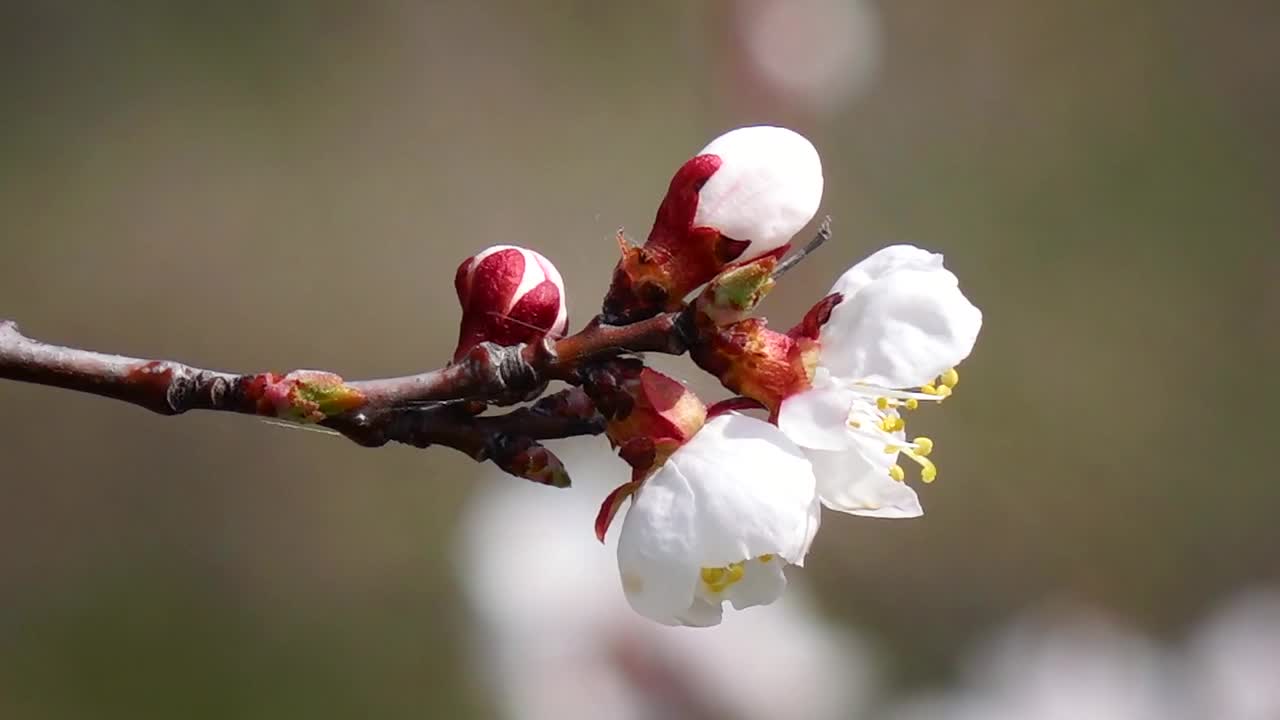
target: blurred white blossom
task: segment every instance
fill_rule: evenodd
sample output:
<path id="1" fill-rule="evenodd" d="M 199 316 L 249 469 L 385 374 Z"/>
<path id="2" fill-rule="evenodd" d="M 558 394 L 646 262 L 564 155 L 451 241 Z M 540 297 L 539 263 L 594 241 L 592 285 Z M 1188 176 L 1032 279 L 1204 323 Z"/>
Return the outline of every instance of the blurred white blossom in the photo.
<path id="1" fill-rule="evenodd" d="M 1217 720 L 1275 720 L 1280 717 L 1280 589 L 1248 591 L 1230 600 L 1197 629 L 1190 642 L 1187 654 L 1187 669 L 1196 697 L 1192 700 L 1201 717 Z"/>
<path id="2" fill-rule="evenodd" d="M 827 112 L 835 110 L 868 91 L 876 77 L 882 56 L 883 34 L 878 9 L 867 0 L 756 0 L 733 4 L 733 25 L 749 79 L 792 104 L 813 112 Z"/>
<path id="3" fill-rule="evenodd" d="M 966 663 L 963 683 L 956 689 L 907 700 L 885 713 L 886 720 L 1178 720 L 1184 717 L 1176 668 L 1168 653 L 1138 633 L 1122 625 L 1086 611 L 1073 611 L 1065 613 L 1045 613 L 1021 618 L 999 632 L 972 655 Z"/>

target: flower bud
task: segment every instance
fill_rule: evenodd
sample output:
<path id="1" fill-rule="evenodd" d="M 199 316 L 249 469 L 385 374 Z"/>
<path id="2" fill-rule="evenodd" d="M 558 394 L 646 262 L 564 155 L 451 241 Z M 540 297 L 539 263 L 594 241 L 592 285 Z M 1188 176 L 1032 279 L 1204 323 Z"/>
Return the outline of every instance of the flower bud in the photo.
<path id="1" fill-rule="evenodd" d="M 596 404 L 608 419 L 606 434 L 610 441 L 619 451 L 619 455 L 643 476 L 653 467 L 661 463 L 678 447 L 689 440 L 702 426 L 706 419 L 706 408 L 697 395 L 677 380 L 638 364 L 621 361 L 607 366 L 613 387 L 603 388 L 596 382 L 589 392 L 623 397 L 627 402 L 618 402 L 617 398 L 600 397 Z"/>
<path id="2" fill-rule="evenodd" d="M 766 257 L 729 268 L 712 279 L 693 302 L 700 319 L 719 327 L 726 326 L 746 318 L 775 285 L 772 274 L 777 263 L 774 257 Z"/>
<path id="3" fill-rule="evenodd" d="M 561 335 L 567 330 L 568 318 L 563 279 L 554 265 L 542 255 L 529 249 L 506 245 L 489 247 L 466 260 L 457 268 L 455 286 L 463 314 L 454 361 L 458 360 L 477 344 L 487 341 L 502 345 L 512 345 L 531 342 L 546 334 Z"/>
<path id="4" fill-rule="evenodd" d="M 820 203 L 823 186 L 821 163 L 815 148 L 806 138 L 790 130 L 769 125 L 738 128 L 715 139 L 677 171 L 660 206 L 646 243 L 640 248 L 625 247 L 604 306 L 605 319 L 611 322 L 632 321 L 679 307 L 685 295 L 713 278 L 727 264 L 785 252 L 792 237 L 812 219 Z"/>

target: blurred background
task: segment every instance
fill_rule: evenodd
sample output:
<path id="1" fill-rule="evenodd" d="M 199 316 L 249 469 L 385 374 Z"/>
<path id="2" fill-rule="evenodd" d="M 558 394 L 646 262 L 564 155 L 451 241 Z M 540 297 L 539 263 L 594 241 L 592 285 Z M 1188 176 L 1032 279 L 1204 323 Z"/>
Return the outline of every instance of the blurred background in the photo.
<path id="1" fill-rule="evenodd" d="M 652 655 L 713 664 L 724 678 L 672 689 L 695 675 L 592 650 L 529 683 L 543 657 L 504 651 L 534 642 L 519 627 L 581 631 L 580 617 L 621 598 L 610 552 L 591 539 L 591 506 L 622 472 L 607 462 L 572 462 L 581 519 L 526 527 L 557 491 L 522 486 L 447 449 L 362 449 L 342 440 L 206 413 L 168 420 L 131 406 L 39 387 L 0 382 L 0 718 L 751 717 L 733 698 L 762 689 L 832 700 L 763 717 L 1143 717 L 1280 719 L 1280 596 L 1280 485 L 1267 449 L 1277 429 L 1280 347 L 1280 10 L 1267 0 L 1086 2 L 766 0 L 698 3 L 16 3 L 0 6 L 0 312 L 38 339 L 232 370 L 326 368 L 354 378 L 415 372 L 447 361 L 457 334 L 452 268 L 485 244 L 522 243 L 551 256 L 566 277 L 574 328 L 594 314 L 616 257 L 615 229 L 643 240 L 672 171 L 714 136 L 739 124 L 782 123 L 809 135 L 823 156 L 835 240 L 780 284 L 763 311 L 785 328 L 849 265 L 883 244 L 905 240 L 942 252 L 987 321 L 954 400 L 915 419 L 938 443 L 939 481 L 921 492 L 927 516 L 907 523 L 830 516 L 796 585 L 799 607 L 755 608 L 753 625 Z M 796 661 L 841 655 L 834 678 L 793 679 L 759 662 L 781 662 L 803 637 L 838 638 Z M 604 662 L 625 692 L 587 706 L 541 712 L 535 694 L 578 697 Z M 551 598 L 583 612 L 519 617 L 524 598 Z M 662 361 L 714 399 L 722 395 L 682 361 Z M 628 624 L 628 642 L 647 648 L 669 632 Z M 727 637 L 743 650 L 698 660 Z M 562 543 L 530 556 L 526 538 Z M 598 594 L 553 595 L 576 581 Z M 804 631 L 772 624 L 794 615 Z"/>

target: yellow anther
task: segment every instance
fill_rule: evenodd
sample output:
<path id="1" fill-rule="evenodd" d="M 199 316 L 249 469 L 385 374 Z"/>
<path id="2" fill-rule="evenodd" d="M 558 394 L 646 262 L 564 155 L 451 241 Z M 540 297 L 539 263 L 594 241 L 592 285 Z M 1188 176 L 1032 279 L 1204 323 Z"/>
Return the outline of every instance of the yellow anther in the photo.
<path id="1" fill-rule="evenodd" d="M 741 580 L 744 575 L 745 571 L 744 563 L 738 562 L 730 565 L 728 569 L 728 580 L 727 584 L 732 584 Z"/>
<path id="2" fill-rule="evenodd" d="M 888 470 L 889 474 L 892 479 L 898 482 L 903 482 L 905 479 L 905 471 L 899 464 L 892 464 Z"/>
<path id="3" fill-rule="evenodd" d="M 890 405 L 890 401 L 888 397 L 881 396 L 876 399 L 876 405 L 878 409 L 882 410 L 886 410 Z"/>
<path id="4" fill-rule="evenodd" d="M 926 483 L 931 483 L 935 481 L 937 476 L 937 470 L 935 465 L 930 461 L 925 461 L 929 464 L 923 464 L 921 472 L 921 480 Z"/>
<path id="5" fill-rule="evenodd" d="M 939 378 L 942 384 L 947 387 L 953 388 L 958 384 L 959 378 L 957 370 L 954 367 L 945 371 Z"/>
<path id="6" fill-rule="evenodd" d="M 939 393 L 938 389 L 932 384 L 925 384 L 920 388 L 920 392 L 927 395 L 938 395 Z"/>
<path id="7" fill-rule="evenodd" d="M 905 428 L 905 421 L 899 417 L 886 417 L 881 421 L 880 426 L 881 430 L 888 432 L 894 432 L 899 431 Z"/>
<path id="8" fill-rule="evenodd" d="M 936 388 L 936 393 L 940 398 L 944 398 L 949 397 L 952 393 L 952 387 L 945 385 L 943 385 Z"/>
<path id="9" fill-rule="evenodd" d="M 892 454 L 900 452 L 903 447 L 896 445 L 889 444 L 885 446 L 883 450 L 885 454 Z"/>
<path id="10" fill-rule="evenodd" d="M 730 564 L 726 567 L 705 567 L 700 570 L 700 579 L 707 589 L 714 593 L 719 593 L 741 580 L 745 573 L 744 563 L 739 562 Z"/>
<path id="11" fill-rule="evenodd" d="M 934 447 L 933 441 L 927 437 L 922 436 L 914 439 L 915 451 L 919 456 L 928 456 L 932 451 Z"/>
<path id="12" fill-rule="evenodd" d="M 861 422 L 851 419 L 847 421 L 848 426 L 854 429 L 861 429 Z"/>
<path id="13" fill-rule="evenodd" d="M 915 398 L 908 398 L 905 402 L 905 407 L 909 410 L 913 410 L 917 409 L 919 405 L 919 401 Z"/>
<path id="14" fill-rule="evenodd" d="M 934 463 L 925 457 L 923 453 L 910 449 L 905 449 L 903 453 L 921 466 L 921 479 L 926 483 L 931 483 L 937 478 L 937 469 Z M 930 448 L 933 446 L 930 442 Z"/>
<path id="15" fill-rule="evenodd" d="M 776 557 L 772 554 L 764 554 L 759 556 L 759 560 L 763 563 L 769 563 Z"/>

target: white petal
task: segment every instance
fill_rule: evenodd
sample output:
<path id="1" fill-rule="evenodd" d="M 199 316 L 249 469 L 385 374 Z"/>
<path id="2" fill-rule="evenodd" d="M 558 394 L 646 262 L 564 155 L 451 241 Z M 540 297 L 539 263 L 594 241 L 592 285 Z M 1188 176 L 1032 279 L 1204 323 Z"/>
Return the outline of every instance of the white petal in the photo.
<path id="1" fill-rule="evenodd" d="M 693 491 L 678 473 L 670 471 L 667 464 L 648 480 L 634 497 L 623 524 L 617 549 L 618 565 L 625 597 L 635 610 L 650 619 L 669 625 L 683 624 L 678 616 L 689 608 L 694 598 L 694 584 L 699 569 L 694 520 L 695 501 Z"/>
<path id="2" fill-rule="evenodd" d="M 690 607 L 678 614 L 680 624 L 691 627 L 708 627 L 719 625 L 723 618 L 723 607 L 721 601 L 707 600 L 696 596 Z"/>
<path id="3" fill-rule="evenodd" d="M 982 314 L 959 290 L 955 276 L 946 270 L 901 270 L 872 281 L 834 308 L 830 321 L 822 328 L 820 361 L 834 376 L 875 385 L 898 388 L 918 386 L 931 381 L 947 369 L 955 366 L 971 352 L 981 326 Z"/>
<path id="4" fill-rule="evenodd" d="M 905 483 L 893 480 L 888 473 L 888 468 L 895 460 L 896 454 L 861 452 L 857 449 L 840 452 L 806 450 L 818 479 L 818 492 L 823 504 L 831 509 L 856 515 L 885 518 L 909 518 L 921 516 L 923 512 L 916 492 Z"/>
<path id="5" fill-rule="evenodd" d="M 787 586 L 787 581 L 784 571 L 784 564 L 779 558 L 772 558 L 768 563 L 757 559 L 745 562 L 743 578 L 723 591 L 724 596 L 736 609 L 740 610 L 759 605 L 771 604 L 781 597 Z"/>
<path id="6" fill-rule="evenodd" d="M 808 545 L 812 522 L 809 509 L 817 487 L 810 464 L 801 449 L 770 423 L 742 415 L 726 414 L 709 421 L 690 442 L 678 450 L 655 476 L 647 480 L 641 494 L 649 485 L 670 482 L 677 476 L 693 488 L 695 541 L 698 567 L 719 567 L 765 554 L 775 554 L 794 564 L 802 561 Z"/>
<path id="7" fill-rule="evenodd" d="M 779 409 L 778 426 L 793 442 L 804 448 L 827 450 L 843 450 L 854 446 L 847 424 L 850 409 L 856 397 L 851 390 L 833 387 L 815 387 L 784 399 Z"/>
<path id="8" fill-rule="evenodd" d="M 829 293 L 839 293 L 847 297 L 854 295 L 871 282 L 901 270 L 928 270 L 943 269 L 944 256 L 911 245 L 901 244 L 883 248 L 864 259 L 845 272 L 835 283 Z"/>
<path id="9" fill-rule="evenodd" d="M 823 188 L 822 167 L 817 151 L 807 139 L 791 130 L 769 126 L 756 126 L 736 129 L 715 139 L 698 154 L 719 156 L 723 162 L 700 190 L 694 225 L 713 227 L 729 238 L 752 242 L 740 259 L 745 261 L 783 246 L 812 219 L 820 204 Z"/>
<path id="10" fill-rule="evenodd" d="M 804 557 L 807 553 L 820 527 L 821 521 L 821 511 L 822 505 L 820 497 L 815 493 L 810 505 L 809 512 L 810 523 L 808 533 L 803 552 L 800 558 L 792 563 L 799 567 L 803 567 L 804 563 Z"/>

